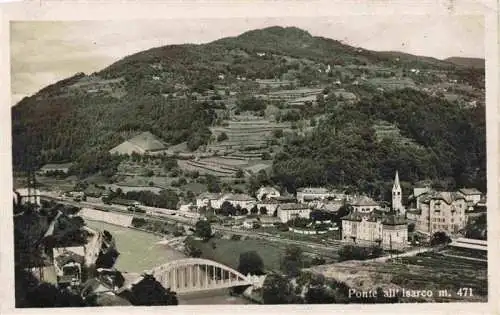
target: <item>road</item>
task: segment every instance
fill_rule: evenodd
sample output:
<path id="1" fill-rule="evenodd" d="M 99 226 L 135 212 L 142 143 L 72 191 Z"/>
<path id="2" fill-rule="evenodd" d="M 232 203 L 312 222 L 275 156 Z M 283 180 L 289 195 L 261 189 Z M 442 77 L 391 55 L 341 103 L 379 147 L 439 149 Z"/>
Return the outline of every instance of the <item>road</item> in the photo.
<path id="1" fill-rule="evenodd" d="M 244 231 L 234 227 L 227 227 L 217 224 L 212 224 L 212 230 L 237 235 L 245 236 L 254 238 L 263 239 L 277 243 L 281 243 L 287 245 L 296 245 L 308 247 L 313 251 L 330 251 L 338 249 L 343 245 L 340 241 L 329 241 L 330 243 L 326 245 L 310 242 L 290 239 L 273 236 L 268 233 L 261 233 L 253 231 Z M 107 205 L 93 198 L 92 202 L 88 201 L 84 201 L 78 202 L 62 198 L 45 192 L 41 194 L 42 199 L 56 201 L 60 203 L 77 207 L 86 207 L 114 212 L 131 214 L 131 213 L 126 206 L 116 205 Z M 193 227 L 196 223 L 197 219 L 184 217 L 180 215 L 154 215 L 137 212 L 133 215 L 139 218 L 150 219 L 172 223 L 179 223 Z M 169 212 L 174 213 L 180 213 L 176 210 L 141 206 L 146 211 L 156 212 L 156 211 L 165 213 Z"/>
<path id="2" fill-rule="evenodd" d="M 420 247 L 422 248 L 417 248 L 400 254 L 390 255 L 367 260 L 364 260 L 364 262 L 384 262 L 390 259 L 393 259 L 402 257 L 406 257 L 415 256 L 420 253 L 428 252 L 437 249 L 434 247 Z"/>

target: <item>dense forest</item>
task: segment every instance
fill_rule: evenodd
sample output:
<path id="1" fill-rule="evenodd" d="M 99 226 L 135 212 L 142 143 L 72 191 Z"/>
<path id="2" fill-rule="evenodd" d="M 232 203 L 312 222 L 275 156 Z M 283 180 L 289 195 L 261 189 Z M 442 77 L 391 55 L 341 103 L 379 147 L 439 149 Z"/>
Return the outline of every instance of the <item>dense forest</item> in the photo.
<path id="1" fill-rule="evenodd" d="M 162 97 L 146 96 L 128 96 L 119 100 L 108 97 L 82 95 L 38 100 L 34 97 L 26 99 L 13 108 L 13 151 L 14 165 L 19 169 L 26 169 L 30 163 L 39 166 L 50 161 L 63 161 L 83 159 L 87 156 L 101 155 L 125 140 L 138 131 L 149 131 L 170 143 L 176 144 L 187 140 L 192 149 L 207 141 L 210 134 L 207 128 L 215 118 L 213 110 L 203 105 L 186 100 L 168 100 Z M 27 160 L 31 157 L 32 161 Z"/>
<path id="2" fill-rule="evenodd" d="M 413 90 L 407 89 L 378 95 L 370 99 L 363 99 L 359 104 L 333 108 L 327 119 L 321 122 L 311 135 L 290 137 L 282 153 L 277 156 L 274 165 L 274 178 L 293 191 L 297 187 L 311 185 L 338 185 L 354 186 L 377 195 L 382 192 L 374 190 L 393 179 L 395 170 L 399 170 L 402 180 L 414 183 L 426 179 L 444 179 L 444 189 L 453 189 L 457 187 L 471 186 L 486 190 L 486 158 L 485 115 L 484 108 L 461 110 L 452 104 Z M 417 145 L 398 143 L 389 139 L 377 140 L 373 125 L 378 119 L 395 123 L 406 136 L 415 140 Z"/>

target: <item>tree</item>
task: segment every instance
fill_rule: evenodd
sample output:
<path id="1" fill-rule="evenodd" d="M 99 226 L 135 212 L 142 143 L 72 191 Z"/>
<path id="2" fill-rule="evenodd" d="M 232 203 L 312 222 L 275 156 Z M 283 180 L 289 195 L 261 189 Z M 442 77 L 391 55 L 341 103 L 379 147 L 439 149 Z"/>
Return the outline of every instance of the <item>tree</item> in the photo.
<path id="1" fill-rule="evenodd" d="M 414 232 L 415 228 L 415 223 L 411 223 L 409 224 L 408 225 L 408 233 L 410 233 Z"/>
<path id="2" fill-rule="evenodd" d="M 149 306 L 176 305 L 178 305 L 178 300 L 175 292 L 171 291 L 170 288 L 166 289 L 151 275 L 144 275 L 142 280 L 138 283 L 132 286 L 130 290 L 123 293 L 123 296 L 128 300 L 134 305 Z"/>
<path id="3" fill-rule="evenodd" d="M 275 129 L 273 132 L 273 136 L 276 138 L 282 138 L 283 136 L 283 130 L 281 129 Z"/>
<path id="4" fill-rule="evenodd" d="M 300 270 L 303 266 L 303 253 L 301 248 L 295 245 L 291 245 L 286 248 L 283 264 L 283 268 L 286 274 L 291 277 L 295 277 L 299 274 Z"/>
<path id="5" fill-rule="evenodd" d="M 196 195 L 190 190 L 189 189 L 186 193 L 186 195 L 185 199 L 189 202 L 194 202 L 196 199 Z"/>
<path id="6" fill-rule="evenodd" d="M 28 307 L 44 308 L 49 307 L 80 307 L 85 306 L 83 299 L 78 295 L 71 292 L 65 289 L 59 289 L 53 285 L 45 282 L 42 282 L 37 286 L 33 289 L 26 291 L 26 302 Z"/>
<path id="7" fill-rule="evenodd" d="M 260 214 L 262 215 L 266 215 L 268 212 L 267 208 L 263 206 L 263 207 L 260 208 Z"/>
<path id="8" fill-rule="evenodd" d="M 451 240 L 449 236 L 444 232 L 442 231 L 438 231 L 433 234 L 430 242 L 432 246 L 439 245 L 447 244 L 451 242 Z"/>
<path id="9" fill-rule="evenodd" d="M 292 288 L 288 280 L 280 275 L 275 274 L 271 274 L 266 277 L 263 286 L 262 291 L 263 291 L 262 295 L 264 304 L 287 304 L 290 302 L 292 293 Z"/>
<path id="10" fill-rule="evenodd" d="M 242 169 L 238 169 L 235 174 L 236 178 L 242 178 L 244 177 L 244 173 Z"/>
<path id="11" fill-rule="evenodd" d="M 206 175 L 206 180 L 207 188 L 208 192 L 213 193 L 220 193 L 221 191 L 219 180 L 216 176 L 210 175 Z"/>
<path id="12" fill-rule="evenodd" d="M 307 291 L 305 296 L 305 300 L 307 304 L 331 304 L 336 302 L 335 296 L 334 296 L 333 292 L 326 287 L 322 286 L 313 286 L 315 287 L 310 287 Z"/>
<path id="13" fill-rule="evenodd" d="M 241 254 L 240 253 L 238 271 L 245 275 L 249 274 L 254 275 L 262 275 L 264 268 L 264 264 L 262 259 L 256 251 L 249 251 Z"/>
<path id="14" fill-rule="evenodd" d="M 232 216 L 236 215 L 236 208 L 228 201 L 224 201 L 221 206 L 220 211 L 221 214 L 225 216 Z"/>
<path id="15" fill-rule="evenodd" d="M 195 225 L 195 231 L 196 235 L 204 239 L 205 240 L 209 239 L 212 235 L 212 231 L 210 223 L 206 220 L 199 220 Z"/>
<path id="16" fill-rule="evenodd" d="M 255 205 L 251 208 L 250 213 L 253 214 L 258 214 L 259 210 L 257 206 L 258 205 Z"/>
<path id="17" fill-rule="evenodd" d="M 217 138 L 217 141 L 220 142 L 221 142 L 228 139 L 228 137 L 226 133 L 224 132 L 223 132 L 219 134 Z"/>

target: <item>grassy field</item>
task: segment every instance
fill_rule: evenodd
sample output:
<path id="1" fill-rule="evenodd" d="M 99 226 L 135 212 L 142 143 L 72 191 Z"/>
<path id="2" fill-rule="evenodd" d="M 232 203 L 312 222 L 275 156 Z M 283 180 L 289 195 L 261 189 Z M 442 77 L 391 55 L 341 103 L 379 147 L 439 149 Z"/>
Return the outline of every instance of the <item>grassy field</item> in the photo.
<path id="1" fill-rule="evenodd" d="M 408 271 L 393 277 L 392 282 L 406 288 L 415 289 L 425 288 L 435 291 L 446 289 L 452 294 L 449 300 L 468 300 L 487 299 L 488 290 L 487 273 L 487 262 L 471 261 L 459 258 L 443 256 L 439 254 L 427 254 L 425 255 L 410 257 L 406 257 L 401 260 L 402 266 L 407 265 Z M 472 296 L 460 297 L 457 293 L 460 288 L 468 288 L 472 289 Z M 443 301 L 448 300 L 441 298 Z"/>
<path id="2" fill-rule="evenodd" d="M 203 258 L 214 260 L 232 267 L 236 269 L 238 268 L 240 254 L 250 251 L 256 251 L 263 260 L 265 269 L 268 270 L 280 270 L 281 262 L 285 255 L 286 245 L 273 243 L 265 240 L 257 239 L 232 240 L 224 239 L 212 239 L 207 242 L 199 241 L 195 241 L 197 247 L 201 249 Z M 327 263 L 331 263 L 332 259 L 325 256 Z"/>
<path id="3" fill-rule="evenodd" d="M 40 184 L 40 188 L 55 191 L 69 191 L 73 190 L 76 183 L 77 183 L 77 178 L 58 179 L 50 177 L 38 176 L 37 175 L 37 180 Z"/>

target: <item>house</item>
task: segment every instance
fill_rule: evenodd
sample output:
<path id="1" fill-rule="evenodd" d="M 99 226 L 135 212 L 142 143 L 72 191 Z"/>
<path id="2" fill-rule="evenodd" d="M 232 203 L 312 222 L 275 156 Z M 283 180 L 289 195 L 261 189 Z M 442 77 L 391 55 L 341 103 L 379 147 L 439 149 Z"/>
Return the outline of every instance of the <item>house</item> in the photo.
<path id="1" fill-rule="evenodd" d="M 15 190 L 14 199 L 14 203 L 20 205 L 26 204 L 29 203 L 41 206 L 41 201 L 40 199 L 41 195 L 40 190 L 32 188 L 19 188 Z"/>
<path id="2" fill-rule="evenodd" d="M 308 204 L 298 203 L 289 203 L 285 204 L 280 204 L 277 209 L 277 216 L 283 224 L 289 221 L 298 217 L 305 218 L 310 218 L 311 209 Z"/>
<path id="3" fill-rule="evenodd" d="M 420 207 L 420 199 L 424 196 L 431 191 L 430 185 L 426 185 L 423 187 L 417 187 L 413 188 L 413 192 L 408 198 L 409 203 L 411 208 L 415 209 L 419 209 Z"/>
<path id="4" fill-rule="evenodd" d="M 450 234 L 459 233 L 457 232 L 466 226 L 466 219 L 467 203 L 465 198 L 462 194 L 454 192 L 431 192 L 424 195 L 420 202 L 419 215 L 416 226 L 416 230 L 427 233 L 431 235 L 438 231 L 442 231 Z"/>
<path id="5" fill-rule="evenodd" d="M 162 141 L 150 132 L 144 132 L 130 139 L 125 141 L 119 145 L 110 150 L 110 154 L 126 155 L 130 155 L 134 152 L 141 155 L 155 152 L 165 150 L 166 146 Z"/>
<path id="6" fill-rule="evenodd" d="M 486 212 L 487 210 L 487 197 L 485 196 L 483 196 L 479 202 L 474 206 L 474 212 Z"/>
<path id="7" fill-rule="evenodd" d="M 218 204 L 219 199 L 223 196 L 219 193 L 202 193 L 197 197 L 196 202 L 196 207 L 199 208 L 204 207 L 221 208 L 219 207 L 215 207 L 214 204 Z"/>
<path id="8" fill-rule="evenodd" d="M 269 216 L 273 216 L 273 215 L 280 203 L 278 200 L 272 199 L 265 199 L 257 203 L 257 206 L 259 210 L 259 214 L 262 208 L 265 208 L 266 210 L 266 214 Z"/>
<path id="9" fill-rule="evenodd" d="M 380 209 L 379 204 L 372 199 L 366 196 L 361 196 L 354 200 L 351 204 L 354 210 L 355 211 L 361 213 L 370 213 L 374 211 Z"/>
<path id="10" fill-rule="evenodd" d="M 463 196 L 470 206 L 471 208 L 475 205 L 481 200 L 482 194 L 480 191 L 474 188 L 461 188 L 463 189 L 459 189 L 458 193 L 459 193 Z"/>
<path id="11" fill-rule="evenodd" d="M 331 200 L 333 201 L 320 202 L 318 203 L 316 208 L 319 210 L 330 212 L 336 212 L 344 205 L 344 201 L 340 200 Z"/>
<path id="12" fill-rule="evenodd" d="M 280 191 L 273 187 L 262 187 L 256 192 L 256 196 L 258 201 L 262 201 L 264 199 L 270 199 L 278 197 L 280 197 Z"/>
<path id="13" fill-rule="evenodd" d="M 328 189 L 324 188 L 317 188 L 310 187 L 306 188 L 301 188 L 297 189 L 297 201 L 301 203 L 308 202 L 306 201 L 321 200 L 326 199 L 326 198 L 335 196 Z"/>
<path id="14" fill-rule="evenodd" d="M 212 206 L 216 209 L 219 209 L 222 205 L 226 201 L 230 203 L 235 207 L 240 206 L 241 208 L 245 208 L 249 210 L 255 205 L 257 204 L 256 199 L 246 194 L 224 194 L 218 201 L 216 205 L 217 206 Z"/>
<path id="15" fill-rule="evenodd" d="M 72 163 L 65 163 L 63 164 L 47 164 L 41 167 L 37 174 L 42 176 L 45 175 L 57 173 L 68 174 L 70 169 L 72 165 Z"/>
<path id="16" fill-rule="evenodd" d="M 82 280 L 82 267 L 85 261 L 85 251 L 84 246 L 74 246 L 76 247 L 53 248 L 53 258 L 56 275 L 58 286 L 79 286 Z"/>
<path id="17" fill-rule="evenodd" d="M 369 212 L 362 212 L 354 209 L 348 216 L 342 218 L 342 241 L 349 243 L 354 243 L 364 245 L 379 245 L 386 249 L 402 250 L 407 247 L 408 230 L 407 229 L 407 222 L 405 218 L 393 212 L 389 214 L 380 213 L 376 209 Z"/>

